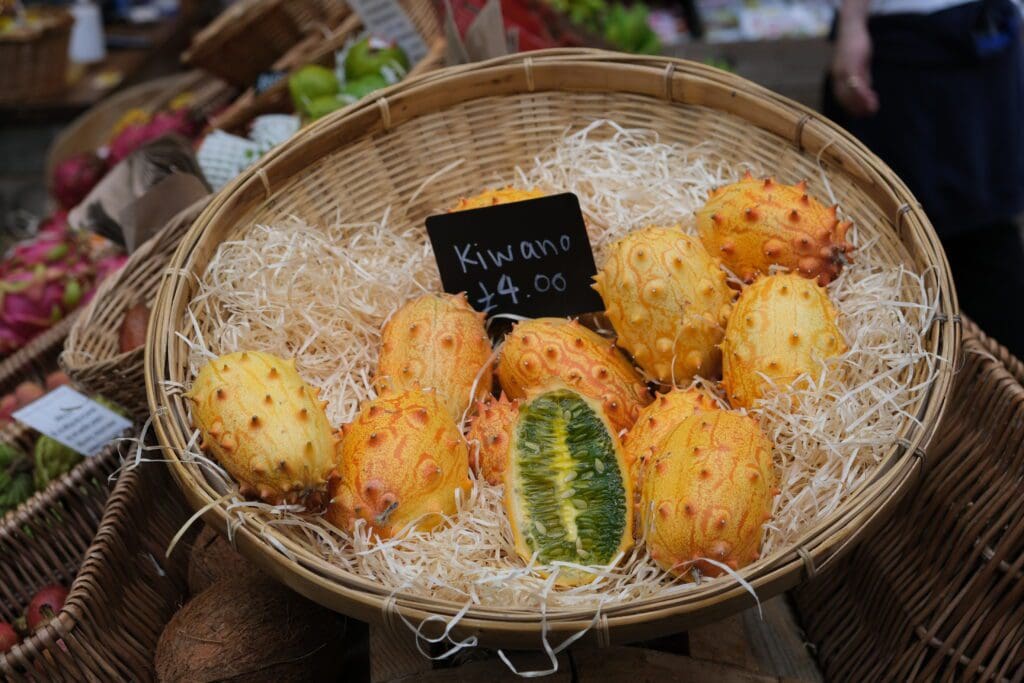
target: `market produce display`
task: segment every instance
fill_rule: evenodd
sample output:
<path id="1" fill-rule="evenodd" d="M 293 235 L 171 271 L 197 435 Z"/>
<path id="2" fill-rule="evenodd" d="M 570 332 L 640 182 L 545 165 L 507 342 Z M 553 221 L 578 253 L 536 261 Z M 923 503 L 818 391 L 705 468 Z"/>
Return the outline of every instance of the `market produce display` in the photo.
<path id="1" fill-rule="evenodd" d="M 927 385 L 905 385 L 903 372 L 934 357 L 921 345 L 930 307 L 920 275 L 881 259 L 878 242 L 862 243 L 840 207 L 825 208 L 828 186 L 756 180 L 774 170 L 720 162 L 712 147 L 661 143 L 653 133 L 598 121 L 566 135 L 506 178 L 430 194 L 433 213 L 473 209 L 570 191 L 578 196 L 598 271 L 595 283 L 605 314 L 518 320 L 506 334 L 484 339 L 485 323 L 459 296 L 444 294 L 422 225 L 384 213 L 377 221 L 308 223 L 300 219 L 246 226 L 216 248 L 185 314 L 192 385 L 185 388 L 193 422 L 207 448 L 187 452 L 210 476 L 256 514 L 286 521 L 297 542 L 311 544 L 319 556 L 390 591 L 506 609 L 590 609 L 668 594 L 772 556 L 870 480 L 905 421 L 901 409 Z M 324 417 L 340 444 L 315 460 L 329 486 L 325 502 L 308 496 L 299 510 L 259 494 L 208 434 L 212 416 L 196 396 L 234 387 L 205 371 L 210 358 L 242 353 L 277 354 L 324 402 Z M 294 432 L 296 455 L 308 439 L 292 420 L 279 425 Z M 258 415 L 255 404 L 239 407 L 239 423 Z M 444 176 L 441 168 L 423 186 Z"/>
<path id="2" fill-rule="evenodd" d="M 50 328 L 92 297 L 98 285 L 106 275 L 123 265 L 126 257 L 104 239 L 75 232 L 68 227 L 63 214 L 58 214 L 44 223 L 35 237 L 15 245 L 0 264 L 0 357 L 16 351 L 40 334 Z"/>

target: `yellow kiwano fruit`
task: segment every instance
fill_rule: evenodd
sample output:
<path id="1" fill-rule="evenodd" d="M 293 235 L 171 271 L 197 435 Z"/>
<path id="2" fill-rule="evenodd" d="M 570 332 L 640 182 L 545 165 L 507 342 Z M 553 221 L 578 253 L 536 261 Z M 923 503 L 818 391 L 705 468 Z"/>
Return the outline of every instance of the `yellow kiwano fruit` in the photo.
<path id="1" fill-rule="evenodd" d="M 376 390 L 433 389 L 440 394 L 449 412 L 456 421 L 460 421 L 464 412 L 474 398 L 489 394 L 492 384 L 492 371 L 488 366 L 492 350 L 484 325 L 484 315 L 475 311 L 467 302 L 464 294 L 426 294 L 407 303 L 391 316 L 382 331 L 382 344 L 375 381 Z M 475 396 L 470 394 L 479 375 Z"/>
<path id="2" fill-rule="evenodd" d="M 622 437 L 627 463 L 637 482 L 641 481 L 643 464 L 661 445 L 672 431 L 685 419 L 699 412 L 719 409 L 718 404 L 709 395 L 697 388 L 674 389 L 666 393 L 656 395 L 655 400 L 641 411 L 636 422 L 626 435 Z"/>
<path id="3" fill-rule="evenodd" d="M 634 368 L 613 343 L 575 321 L 558 318 L 538 318 L 517 323 L 506 337 L 498 365 L 498 378 L 503 390 L 512 398 L 526 398 L 537 391 L 547 388 L 554 381 L 560 381 L 575 391 L 600 402 L 617 433 L 632 426 L 641 408 L 652 400 L 649 391 Z"/>
<path id="4" fill-rule="evenodd" d="M 684 420 L 668 437 L 648 465 L 641 498 L 641 517 L 650 555 L 659 566 L 677 576 L 683 576 L 695 569 L 705 576 L 718 576 L 724 572 L 715 562 L 736 570 L 759 558 L 764 523 L 771 517 L 772 498 L 778 493 L 770 443 L 753 418 L 732 411 L 714 410 L 696 414 Z"/>
<path id="5" fill-rule="evenodd" d="M 202 367 L 186 396 L 192 403 L 192 414 L 202 437 L 201 447 L 210 453 L 238 483 L 241 495 L 256 496 L 271 504 L 304 500 L 309 494 L 324 492 L 330 474 L 337 462 L 336 439 L 317 390 L 305 383 L 296 370 L 294 362 L 264 352 L 244 351 L 225 355 L 210 361 Z"/>
<path id="6" fill-rule="evenodd" d="M 723 356 L 723 381 L 730 403 L 735 407 L 750 407 L 761 397 L 766 387 L 765 375 L 780 387 L 790 386 L 802 374 L 818 375 L 823 360 L 843 353 L 848 348 L 836 323 L 837 313 L 825 290 L 814 282 L 795 274 L 779 274 L 760 278 L 743 290 L 733 310 L 722 346 Z"/>
<path id="7" fill-rule="evenodd" d="M 648 227 L 631 233 L 611 246 L 605 265 L 595 277 L 594 289 L 601 295 L 607 309 L 606 313 L 618 336 L 618 344 L 629 352 L 650 377 L 662 383 L 683 382 L 697 375 L 712 377 L 720 370 L 720 344 L 729 314 L 733 291 L 728 287 L 725 274 L 700 242 L 675 228 Z"/>
<path id="8" fill-rule="evenodd" d="M 738 276 L 750 284 L 758 275 L 768 273 L 770 265 L 780 265 L 825 285 L 836 278 L 853 247 L 845 238 L 851 223 L 838 221 L 836 207 L 827 208 L 807 193 L 806 182 L 791 185 L 753 178 L 748 171 L 742 180 L 713 191 L 704 207 L 696 213 L 697 226 L 702 241 L 710 253 L 719 257 Z"/>
<path id="9" fill-rule="evenodd" d="M 539 394 L 521 404 L 511 432 L 508 466 L 505 473 L 504 501 L 513 533 L 517 553 L 527 563 L 535 557 L 538 565 L 549 565 L 556 561 L 585 565 L 609 566 L 632 546 L 632 484 L 619 441 L 599 403 L 569 389 L 557 388 Z M 561 567 L 555 580 L 558 585 L 578 585 L 594 580 L 595 574 Z"/>
<path id="10" fill-rule="evenodd" d="M 457 511 L 457 495 L 465 502 L 471 488 L 467 446 L 455 422 L 435 392 L 411 390 L 387 394 L 365 403 L 354 421 L 342 428 L 341 459 L 337 478 L 332 479 L 330 489 L 331 500 L 326 513 L 327 521 L 342 529 L 351 530 L 358 519 L 362 519 L 382 538 L 389 538 L 413 522 L 417 530 L 429 531 Z"/>
<path id="11" fill-rule="evenodd" d="M 509 186 L 504 188 L 488 190 L 469 198 L 462 198 L 450 211 L 452 212 L 480 208 L 532 199 L 544 196 L 543 192 L 535 188 L 524 190 Z"/>

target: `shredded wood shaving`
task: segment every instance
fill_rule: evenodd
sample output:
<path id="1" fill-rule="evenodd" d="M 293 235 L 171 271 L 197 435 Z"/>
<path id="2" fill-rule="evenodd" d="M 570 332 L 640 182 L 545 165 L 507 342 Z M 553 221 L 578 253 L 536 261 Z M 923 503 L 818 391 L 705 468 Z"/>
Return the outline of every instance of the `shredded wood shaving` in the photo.
<path id="1" fill-rule="evenodd" d="M 393 224 L 387 213 L 374 222 L 315 226 L 296 220 L 248 227 L 238 240 L 222 244 L 211 261 L 190 309 L 193 325 L 184 336 L 192 346 L 191 368 L 193 376 L 208 357 L 243 349 L 261 350 L 296 359 L 299 372 L 327 398 L 329 419 L 337 426 L 354 418 L 360 402 L 374 395 L 371 385 L 383 323 L 396 308 L 423 291 L 440 291 L 440 283 L 424 228 L 419 224 Z M 938 307 L 926 290 L 924 275 L 890 263 L 880 245 L 854 230 L 855 260 L 829 288 L 849 349 L 798 390 L 774 390 L 754 411 L 773 443 L 782 487 L 762 550 L 765 558 L 786 548 L 810 525 L 838 509 L 854 490 L 875 475 L 885 453 L 912 416 L 909 412 L 933 381 L 939 360 L 925 349 L 923 339 Z M 235 498 L 229 509 L 240 519 L 254 514 L 271 524 L 263 536 L 282 552 L 292 557 L 279 538 L 295 539 L 306 551 L 378 584 L 382 590 L 479 606 L 553 614 L 565 609 L 594 609 L 688 590 L 692 585 L 666 575 L 649 559 L 641 541 L 613 570 L 593 570 L 600 577 L 591 584 L 570 589 L 554 588 L 553 575 L 523 564 L 515 553 L 499 487 L 476 481 L 471 494 L 448 525 L 432 533 L 411 532 L 389 541 L 371 540 L 365 528 L 350 536 L 313 515 Z M 711 144 L 690 148 L 660 142 L 655 134 L 602 121 L 568 135 L 506 182 L 553 192 L 572 191 L 579 196 L 599 267 L 607 245 L 627 232 L 650 224 L 675 225 L 693 233 L 693 215 L 714 187 L 738 180 L 747 167 L 726 164 Z M 204 472 L 218 490 L 230 490 L 232 483 L 218 467 L 206 465 Z M 430 197 L 430 183 L 459 167 L 453 163 L 427 179 L 414 195 Z M 928 368 L 923 380 L 909 381 L 921 366 Z M 205 459 L 194 447 L 184 458 Z M 486 189 L 468 186 L 466 196 Z"/>

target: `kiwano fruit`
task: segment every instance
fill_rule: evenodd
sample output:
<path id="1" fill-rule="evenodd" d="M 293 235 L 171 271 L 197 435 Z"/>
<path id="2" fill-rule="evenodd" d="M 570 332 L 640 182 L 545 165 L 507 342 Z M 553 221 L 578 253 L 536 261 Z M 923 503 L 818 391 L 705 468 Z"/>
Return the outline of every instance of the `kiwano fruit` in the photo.
<path id="1" fill-rule="evenodd" d="M 663 569 L 677 576 L 684 576 L 694 569 L 707 576 L 718 576 L 725 570 L 705 560 L 709 559 L 735 570 L 759 558 L 763 525 L 771 516 L 772 497 L 777 494 L 771 444 L 753 418 L 732 411 L 714 410 L 696 414 L 684 420 L 669 436 L 648 465 L 641 498 L 641 517 L 650 556 Z"/>
<path id="2" fill-rule="evenodd" d="M 504 475 L 507 468 L 509 447 L 512 429 L 518 418 L 520 400 L 509 401 L 503 392 L 497 401 L 492 399 L 478 402 L 476 413 L 470 425 L 467 435 L 470 451 L 470 466 L 476 474 L 492 485 L 500 485 L 504 483 Z"/>
<path id="3" fill-rule="evenodd" d="M 390 538 L 412 522 L 419 531 L 429 531 L 457 512 L 457 496 L 465 502 L 471 489 L 467 445 L 457 425 L 436 393 L 416 389 L 384 395 L 364 404 L 355 420 L 342 428 L 341 459 L 337 477 L 331 480 L 327 520 L 341 529 L 352 530 L 357 519 L 362 519 L 382 538 Z"/>
<path id="4" fill-rule="evenodd" d="M 836 207 L 827 208 L 808 194 L 805 181 L 790 186 L 768 179 L 754 179 L 748 171 L 740 181 L 712 191 L 706 204 L 697 213 L 697 227 L 704 245 L 711 254 L 719 256 L 734 273 L 749 284 L 760 274 L 768 273 L 770 265 L 780 265 L 825 285 L 835 279 L 854 247 L 844 239 L 852 223 L 838 221 Z"/>
<path id="5" fill-rule="evenodd" d="M 222 356 L 203 365 L 186 397 L 193 402 L 192 415 L 202 435 L 201 448 L 209 451 L 237 482 L 242 496 L 255 496 L 271 504 L 304 500 L 325 490 L 328 478 L 336 463 L 336 438 L 325 411 L 325 402 L 318 400 L 318 392 L 300 377 L 294 362 L 264 352 L 242 351 Z"/>
<path id="6" fill-rule="evenodd" d="M 572 389 L 600 402 L 617 433 L 632 426 L 641 408 L 651 401 L 650 393 L 632 365 L 613 343 L 575 321 L 558 318 L 538 318 L 517 323 L 506 337 L 498 365 L 498 376 L 502 389 L 512 398 L 525 398 L 535 392 L 548 388 L 552 381 L 560 381 Z"/>
<path id="7" fill-rule="evenodd" d="M 460 199 L 450 212 L 474 209 L 532 199 L 544 196 L 543 192 L 535 188 L 523 190 L 509 186 L 504 188 L 485 191 L 472 197 Z"/>
<path id="8" fill-rule="evenodd" d="M 698 241 L 675 228 L 650 227 L 632 232 L 611 246 L 606 262 L 595 278 L 593 287 L 601 296 L 607 309 L 606 313 L 618 336 L 618 344 L 629 352 L 650 377 L 662 383 L 674 383 L 688 380 L 697 375 L 712 377 L 720 370 L 720 343 L 729 314 L 733 294 L 718 263 Z"/>
<path id="9" fill-rule="evenodd" d="M 616 433 L 598 403 L 574 391 L 559 388 L 535 396 L 522 404 L 512 432 L 505 486 L 505 505 L 512 528 L 516 550 L 523 560 L 528 562 L 536 555 L 537 564 L 546 565 L 559 561 L 588 565 L 608 565 L 632 546 L 632 483 Z M 560 585 L 579 585 L 591 581 L 595 575 L 561 567 L 555 581 Z"/>
<path id="10" fill-rule="evenodd" d="M 437 390 L 453 418 L 458 422 L 473 399 L 473 386 L 479 376 L 476 393 L 479 398 L 490 393 L 493 374 L 488 366 L 492 350 L 484 325 L 484 314 L 476 312 L 467 302 L 464 294 L 426 294 L 407 303 L 394 313 L 383 328 L 381 349 L 375 382 L 378 392 L 388 388 L 396 391 L 415 388 Z"/>
<path id="11" fill-rule="evenodd" d="M 837 313 L 825 290 L 814 282 L 795 274 L 779 274 L 761 278 L 745 288 L 738 299 L 728 325 L 723 343 L 723 384 L 733 407 L 750 407 L 763 394 L 766 384 L 765 375 L 781 388 L 790 385 L 803 373 L 815 375 L 821 370 L 821 361 L 845 352 L 847 347 L 836 322 Z"/>
<path id="12" fill-rule="evenodd" d="M 643 464 L 663 443 L 668 436 L 685 419 L 698 412 L 719 409 L 718 405 L 709 395 L 697 388 L 683 389 L 674 389 L 664 394 L 658 394 L 652 403 L 642 410 L 635 424 L 622 439 L 627 464 L 634 475 L 634 480 L 639 487 L 642 478 Z"/>

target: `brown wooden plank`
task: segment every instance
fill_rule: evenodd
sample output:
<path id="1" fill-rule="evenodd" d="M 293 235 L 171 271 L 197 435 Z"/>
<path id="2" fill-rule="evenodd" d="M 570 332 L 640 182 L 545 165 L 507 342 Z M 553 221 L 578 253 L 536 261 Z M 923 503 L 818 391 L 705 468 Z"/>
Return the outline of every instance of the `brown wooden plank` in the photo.
<path id="1" fill-rule="evenodd" d="M 823 681 L 821 673 L 805 645 L 805 640 L 786 595 L 782 595 L 763 603 L 764 621 L 761 620 L 756 609 L 747 610 L 741 614 L 748 645 L 762 672 L 784 678 L 815 683 Z"/>
<path id="2" fill-rule="evenodd" d="M 688 657 L 632 647 L 616 647 L 611 649 L 574 651 L 572 655 L 575 665 L 578 683 L 664 683 L 668 681 L 690 680 L 697 681 L 713 681 L 717 683 L 777 683 L 778 679 L 717 662 L 700 660 Z"/>
<path id="3" fill-rule="evenodd" d="M 695 659 L 723 663 L 753 672 L 771 673 L 761 669 L 746 632 L 742 615 L 737 614 L 710 625 L 689 631 L 689 655 Z"/>

